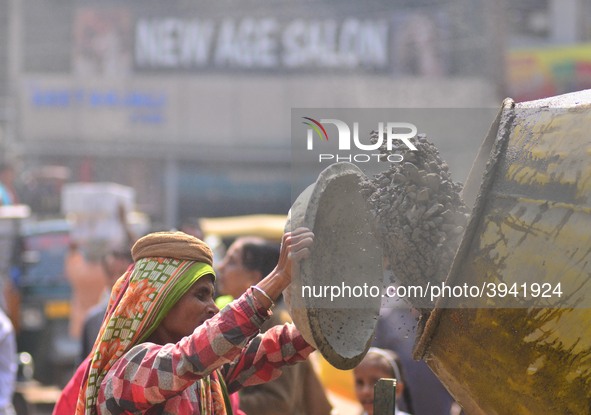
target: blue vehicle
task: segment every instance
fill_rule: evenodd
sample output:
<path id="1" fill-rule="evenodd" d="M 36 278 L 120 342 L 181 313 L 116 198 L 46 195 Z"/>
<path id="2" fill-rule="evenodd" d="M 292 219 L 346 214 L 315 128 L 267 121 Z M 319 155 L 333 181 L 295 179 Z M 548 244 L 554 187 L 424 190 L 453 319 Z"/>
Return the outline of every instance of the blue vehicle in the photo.
<path id="1" fill-rule="evenodd" d="M 71 287 L 64 273 L 64 260 L 70 245 L 70 224 L 64 219 L 52 220 L 26 220 L 21 223 L 22 271 L 15 281 L 20 293 L 20 325 L 17 336 L 18 352 L 27 352 L 32 356 L 34 364 L 34 379 L 43 384 L 63 387 L 71 376 L 79 358 L 80 345 L 79 340 L 70 337 L 68 331 L 70 308 Z"/>

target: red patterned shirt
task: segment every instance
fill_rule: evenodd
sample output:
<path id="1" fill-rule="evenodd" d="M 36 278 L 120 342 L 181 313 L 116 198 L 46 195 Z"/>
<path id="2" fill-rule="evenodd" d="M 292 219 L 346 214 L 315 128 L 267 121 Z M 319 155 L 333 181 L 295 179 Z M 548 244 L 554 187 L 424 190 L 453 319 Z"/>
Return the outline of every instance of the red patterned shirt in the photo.
<path id="1" fill-rule="evenodd" d="M 268 310 L 256 305 L 251 289 L 246 294 L 223 309 L 215 316 L 197 328 L 193 333 L 175 344 L 158 345 L 153 343 L 143 343 L 135 346 L 119 359 L 107 373 L 100 389 L 97 405 L 99 414 L 121 414 L 130 413 L 159 414 L 200 414 L 200 401 L 202 394 L 198 380 L 208 375 L 217 376 L 214 370 L 219 368 L 231 394 L 244 386 L 264 383 L 279 376 L 281 366 L 302 361 L 313 351 L 293 325 L 277 326 L 263 334 L 256 336 L 262 323 L 269 317 Z"/>

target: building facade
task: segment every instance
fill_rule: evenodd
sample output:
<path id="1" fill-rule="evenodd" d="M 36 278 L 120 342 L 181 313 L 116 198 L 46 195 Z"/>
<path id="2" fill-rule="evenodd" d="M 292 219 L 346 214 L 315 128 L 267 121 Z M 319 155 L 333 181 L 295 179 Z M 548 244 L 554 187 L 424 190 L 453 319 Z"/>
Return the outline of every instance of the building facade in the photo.
<path id="1" fill-rule="evenodd" d="M 165 227 L 175 226 L 187 216 L 217 216 L 254 213 L 286 213 L 291 204 L 290 114 L 292 108 L 321 107 L 472 107 L 498 105 L 502 80 L 502 41 L 494 26 L 499 10 L 485 1 L 394 1 L 274 0 L 271 8 L 268 1 L 142 0 L 105 1 L 87 0 L 4 0 L 14 23 L 0 53 L 7 53 L 14 72 L 4 76 L 13 87 L 14 135 L 11 144 L 22 159 L 24 168 L 47 165 L 67 166 L 73 181 L 112 181 L 135 187 L 140 208 Z"/>

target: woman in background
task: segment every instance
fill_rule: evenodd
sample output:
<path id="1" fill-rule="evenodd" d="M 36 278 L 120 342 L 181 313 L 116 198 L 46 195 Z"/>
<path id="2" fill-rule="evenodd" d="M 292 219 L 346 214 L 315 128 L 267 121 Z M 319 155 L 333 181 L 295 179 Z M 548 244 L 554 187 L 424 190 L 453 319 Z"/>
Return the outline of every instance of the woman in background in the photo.
<path id="1" fill-rule="evenodd" d="M 396 379 L 396 402 L 400 399 L 404 399 L 406 403 L 406 407 L 412 412 L 412 404 L 408 387 L 406 386 L 403 372 L 398 355 L 394 351 L 371 347 L 362 361 L 355 367 L 353 371 L 355 383 L 355 393 L 363 409 L 362 415 L 373 415 L 374 411 L 374 386 L 380 378 L 392 378 Z M 406 412 L 401 412 L 396 405 L 395 415 L 410 415 Z"/>
<path id="2" fill-rule="evenodd" d="M 241 389 L 239 393 L 239 408 L 250 415 L 330 415 L 332 408 L 324 388 L 317 376 L 313 366 L 308 359 L 295 365 L 283 368 L 281 375 L 273 381 Z M 252 286 L 260 282 L 278 263 L 280 255 L 279 246 L 262 238 L 256 237 L 240 237 L 228 249 L 218 268 L 218 287 L 220 292 L 237 299 Z M 274 327 L 291 321 L 290 317 L 281 300 L 278 300 L 273 315 L 260 329 L 264 332 Z"/>

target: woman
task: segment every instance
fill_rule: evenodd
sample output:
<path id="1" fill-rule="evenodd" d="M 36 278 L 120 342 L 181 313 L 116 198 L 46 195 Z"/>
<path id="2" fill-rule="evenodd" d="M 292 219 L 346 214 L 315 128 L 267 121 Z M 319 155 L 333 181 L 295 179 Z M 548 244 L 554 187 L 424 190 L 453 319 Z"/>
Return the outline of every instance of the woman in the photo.
<path id="1" fill-rule="evenodd" d="M 217 280 L 218 288 L 221 294 L 229 295 L 233 298 L 238 298 L 252 285 L 257 283 L 264 277 L 275 267 L 278 262 L 280 253 L 279 245 L 269 242 L 262 238 L 251 236 L 245 236 L 237 239 L 230 245 L 224 257 L 217 268 Z"/>
<path id="2" fill-rule="evenodd" d="M 0 415 L 15 415 L 16 413 L 12 403 L 13 396 L 17 374 L 17 358 L 15 332 L 12 323 L 0 306 Z"/>
<path id="3" fill-rule="evenodd" d="M 313 235 L 308 229 L 300 228 L 283 236 L 280 261 L 269 275 L 220 312 L 213 301 L 215 275 L 212 266 L 212 252 L 206 244 L 196 238 L 180 232 L 166 232 L 151 234 L 139 239 L 132 249 L 134 266 L 121 277 L 113 289 L 111 303 L 89 360 L 77 374 L 80 378 L 76 415 L 137 413 L 162 414 L 233 414 L 228 395 L 246 385 L 265 382 L 279 375 L 281 366 L 304 360 L 313 350 L 292 325 L 280 326 L 256 338 L 260 327 L 270 316 L 274 301 L 288 285 L 301 260 L 309 255 Z M 78 390 L 74 385 L 63 393 L 70 394 Z M 62 415 L 57 404 L 54 413 Z"/>

